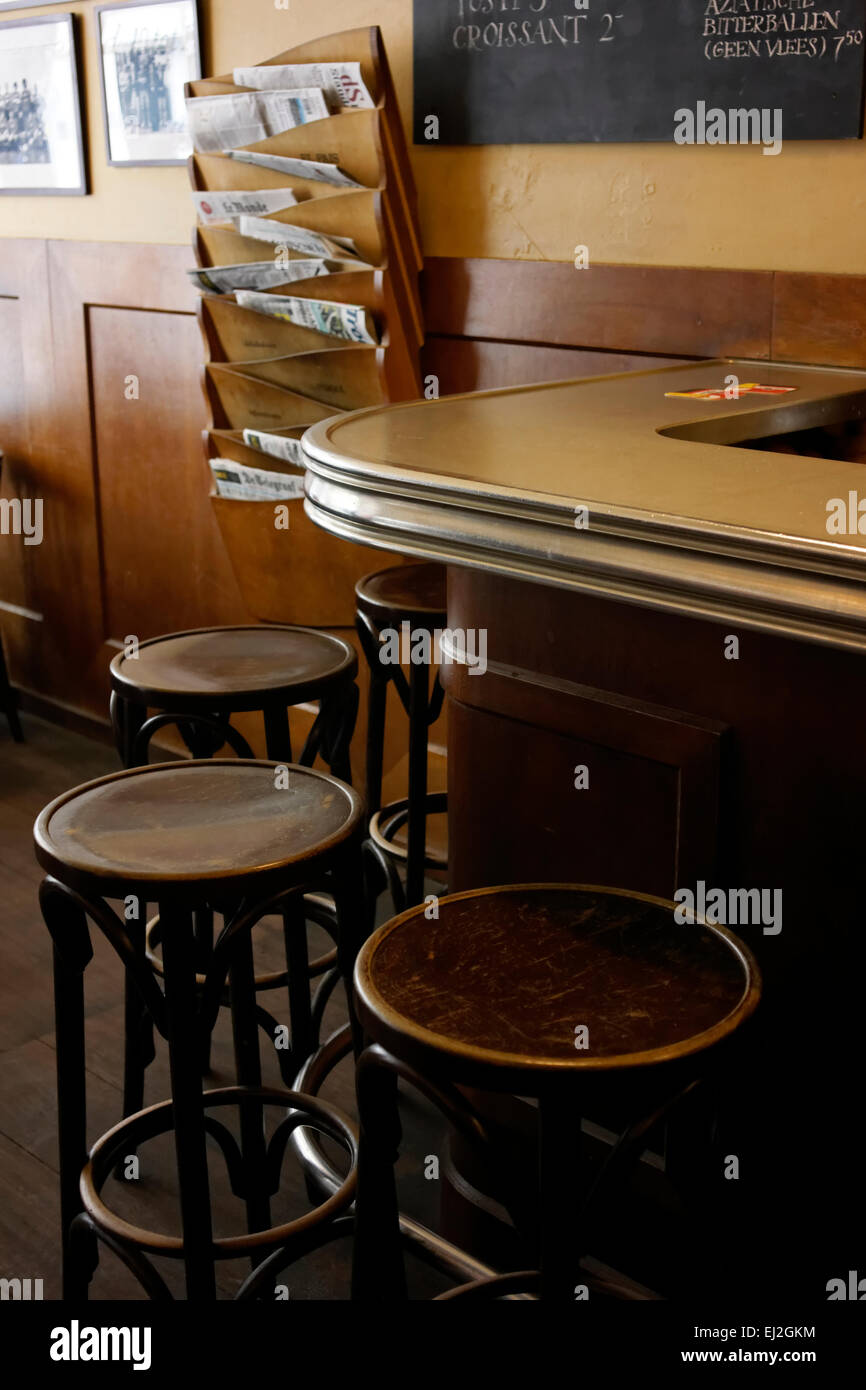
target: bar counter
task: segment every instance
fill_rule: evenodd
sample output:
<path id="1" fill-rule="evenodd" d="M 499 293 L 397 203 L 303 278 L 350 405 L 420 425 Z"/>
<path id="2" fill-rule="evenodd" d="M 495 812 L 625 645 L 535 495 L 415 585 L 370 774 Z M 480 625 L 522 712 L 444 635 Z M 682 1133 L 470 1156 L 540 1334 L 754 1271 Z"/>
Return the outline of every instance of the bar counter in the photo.
<path id="1" fill-rule="evenodd" d="M 844 1070 L 863 1049 L 856 1025 L 862 946 L 863 789 L 866 785 L 866 538 L 857 531 L 866 377 L 862 372 L 726 359 L 657 371 L 467 395 L 364 411 L 317 424 L 305 435 L 308 515 L 336 535 L 448 564 L 448 628 L 486 632 L 487 660 L 483 675 L 453 655 L 442 667 L 448 696 L 449 886 L 452 891 L 499 883 L 551 881 L 604 884 L 668 897 L 683 888 L 780 892 L 780 922 L 729 923 L 757 954 L 767 983 L 760 1046 L 740 1091 L 749 1120 L 741 1143 L 756 1212 L 778 1257 L 775 1280 L 794 1280 L 792 1214 L 797 1206 L 796 1146 L 803 1142 L 826 1205 L 810 1231 L 797 1231 L 797 1260 L 808 1257 L 826 1282 L 857 1244 L 848 1213 L 834 1210 L 835 1194 L 851 1189 L 863 1155 L 851 1143 L 843 1156 L 828 1134 L 848 1123 Z M 667 396 L 668 391 L 723 387 L 727 379 L 797 388 L 789 393 L 714 400 Z M 852 525 L 848 534 L 830 533 L 835 498 Z M 470 1202 L 485 1203 L 464 1172 L 457 1185 Z"/>

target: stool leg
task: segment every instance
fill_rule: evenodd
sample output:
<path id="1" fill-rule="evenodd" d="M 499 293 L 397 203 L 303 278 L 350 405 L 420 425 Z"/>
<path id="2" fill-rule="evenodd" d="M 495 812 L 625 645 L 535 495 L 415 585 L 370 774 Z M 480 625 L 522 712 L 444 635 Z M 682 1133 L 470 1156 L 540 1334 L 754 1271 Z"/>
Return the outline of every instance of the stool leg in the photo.
<path id="1" fill-rule="evenodd" d="M 2 643 L 0 638 L 0 706 L 5 712 L 12 737 L 15 742 L 23 742 L 23 734 L 18 714 L 16 694 L 9 680 Z"/>
<path id="2" fill-rule="evenodd" d="M 409 907 L 417 905 L 423 897 L 426 850 L 426 821 L 429 685 L 429 672 L 425 663 L 413 663 L 410 669 L 408 800 L 408 843 L 406 901 Z"/>
<path id="3" fill-rule="evenodd" d="M 194 935 L 190 912 L 160 902 L 166 1009 L 172 1093 L 175 1143 L 184 1245 L 187 1295 L 190 1301 L 213 1300 L 215 1296 L 215 1275 L 212 1246 L 212 1226 L 202 1091 L 199 1063 Z"/>
<path id="4" fill-rule="evenodd" d="M 322 697 L 320 704 L 320 717 L 322 721 L 323 735 L 322 754 L 332 774 L 351 786 L 352 780 L 351 757 L 351 744 L 355 729 L 359 704 L 359 693 L 357 685 L 353 681 L 334 694 Z"/>
<path id="5" fill-rule="evenodd" d="M 292 762 L 292 751 L 288 711 L 285 705 L 266 705 L 263 710 L 267 755 L 268 759 L 275 762 L 288 763 Z"/>
<path id="6" fill-rule="evenodd" d="M 573 1303 L 576 1287 L 580 1282 L 580 1234 L 578 1220 L 581 1186 L 581 1129 L 576 1107 L 570 1098 L 544 1096 L 539 1100 L 539 1226 L 541 1285 L 541 1299 Z"/>
<path id="7" fill-rule="evenodd" d="M 378 651 L 368 646 L 369 639 L 363 644 L 368 661 L 369 677 L 366 746 L 366 768 L 365 791 L 367 816 L 372 816 L 381 806 L 384 745 L 388 680 L 378 659 Z M 367 633 L 358 627 L 363 639 Z"/>
<path id="8" fill-rule="evenodd" d="M 307 928 L 302 898 L 298 897 L 283 909 L 283 928 L 288 979 L 288 994 L 291 1028 L 292 1065 L 294 1070 L 298 1071 L 313 1051 L 313 1030 Z"/>
<path id="9" fill-rule="evenodd" d="M 139 991 L 128 970 L 124 979 L 124 1040 L 123 1117 L 133 1114 L 143 1107 L 146 1064 L 154 1057 L 152 1023 Z M 126 920 L 125 926 L 137 952 L 143 956 L 145 949 L 145 920 Z M 124 1166 L 121 1162 L 115 1175 L 122 1179 Z M 148 915 L 144 904 L 143 919 Z"/>
<path id="10" fill-rule="evenodd" d="M 242 932 L 234 945 L 230 970 L 232 1024 L 237 1080 L 240 1087 L 261 1087 L 262 1079 L 255 997 L 255 982 L 252 943 L 249 932 Z M 264 1109 L 260 1101 L 240 1102 L 241 1145 L 245 1171 L 245 1199 L 249 1231 L 266 1230 L 270 1225 L 270 1202 L 265 1182 L 266 1148 L 264 1129 Z M 262 1257 L 252 1256 L 252 1267 L 256 1268 Z"/>
<path id="11" fill-rule="evenodd" d="M 355 1057 L 359 1056 L 363 1046 L 363 1036 L 358 1022 L 354 1004 L 353 976 L 356 957 L 372 929 L 372 914 L 366 896 L 361 847 L 357 844 L 350 844 L 338 860 L 332 872 L 332 886 L 337 926 L 337 966 L 344 983 Z"/>
<path id="12" fill-rule="evenodd" d="M 214 926 L 213 912 L 210 908 L 204 907 L 196 909 L 193 914 L 197 969 L 200 975 L 207 975 L 213 958 Z M 207 1075 L 211 1070 L 211 1048 L 212 1036 L 209 1030 L 200 1040 L 199 1063 L 202 1075 Z"/>
<path id="13" fill-rule="evenodd" d="M 136 765 L 135 742 L 139 731 L 145 721 L 146 711 L 121 696 L 116 692 L 112 692 L 110 698 L 110 714 L 117 750 L 123 766 L 128 769 Z"/>
<path id="14" fill-rule="evenodd" d="M 82 1209 L 79 1188 L 80 1175 L 87 1158 L 86 1129 L 86 1089 L 83 975 L 92 953 L 85 912 L 49 880 L 44 880 L 40 893 L 43 916 L 53 939 L 53 960 L 61 1218 L 63 1299 L 68 1300 L 86 1299 L 89 1279 L 96 1262 L 95 1244 L 91 1244 L 89 1253 L 80 1245 L 75 1249 L 71 1240 L 71 1225 Z"/>
<path id="15" fill-rule="evenodd" d="M 360 1130 L 360 1139 L 352 1284 L 352 1297 L 354 1301 L 406 1300 L 407 1293 L 394 1169 L 402 1136 L 397 1099 L 397 1073 L 388 1065 L 389 1055 L 375 1045 L 361 1054 L 356 1073 L 356 1082 Z"/>

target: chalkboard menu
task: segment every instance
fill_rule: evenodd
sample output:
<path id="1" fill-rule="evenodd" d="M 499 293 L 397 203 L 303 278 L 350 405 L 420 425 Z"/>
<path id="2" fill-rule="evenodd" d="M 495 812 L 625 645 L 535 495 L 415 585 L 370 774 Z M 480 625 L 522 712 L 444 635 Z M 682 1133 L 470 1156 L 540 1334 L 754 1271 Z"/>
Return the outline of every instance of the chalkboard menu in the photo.
<path id="1" fill-rule="evenodd" d="M 857 138 L 862 132 L 866 0 L 839 0 L 826 6 L 821 0 L 414 0 L 415 142 L 422 145 L 668 141 L 680 143 L 734 143 L 729 119 L 736 111 L 762 113 L 766 134 L 775 122 L 785 140 Z M 739 118 L 739 144 L 750 127 Z M 691 133 L 684 112 L 694 115 Z"/>

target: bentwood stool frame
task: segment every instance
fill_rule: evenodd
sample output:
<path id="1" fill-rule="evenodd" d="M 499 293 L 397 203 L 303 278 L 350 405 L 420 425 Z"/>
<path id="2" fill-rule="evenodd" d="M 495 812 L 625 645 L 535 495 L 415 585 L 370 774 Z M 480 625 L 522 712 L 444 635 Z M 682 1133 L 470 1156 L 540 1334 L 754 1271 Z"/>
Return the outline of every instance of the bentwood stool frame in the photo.
<path id="1" fill-rule="evenodd" d="M 282 1264 L 346 1231 L 333 1217 L 348 1209 L 354 1195 L 354 1128 L 332 1106 L 294 1092 L 263 1089 L 255 998 L 251 931 L 258 919 L 308 892 L 324 889 L 333 896 L 338 927 L 337 953 L 354 1023 L 350 983 L 353 961 L 367 930 L 360 853 L 363 822 L 361 798 L 349 787 L 324 773 L 290 766 L 289 775 L 302 778 L 305 791 L 330 807 L 327 833 L 303 847 L 293 846 L 289 820 L 284 852 L 266 840 L 258 861 L 221 868 L 209 843 L 187 873 L 150 867 L 151 845 L 142 847 L 142 863 L 134 860 L 136 836 L 147 837 L 148 827 L 110 823 L 101 842 L 119 849 L 99 860 L 73 804 L 96 794 L 136 796 L 144 778 L 158 806 L 161 777 L 204 794 L 230 778 L 235 789 L 251 771 L 273 780 L 277 765 L 252 759 L 151 765 L 114 774 L 63 793 L 44 809 L 34 826 L 36 857 L 47 873 L 40 890 L 41 911 L 53 941 L 64 1298 L 84 1297 L 95 1263 L 95 1241 L 102 1240 L 132 1268 L 152 1297 L 169 1296 L 144 1251 L 184 1260 L 188 1298 L 214 1298 L 214 1260 L 247 1253 L 258 1262 L 266 1249 L 279 1246 Z M 84 975 L 92 953 L 88 921 L 109 940 L 169 1048 L 172 1101 L 126 1117 L 87 1154 L 84 1010 Z M 147 1138 L 174 1130 L 183 1235 L 180 1240 L 138 1230 L 109 1212 L 100 1194 L 112 1162 Z M 288 1144 L 299 1125 L 308 1126 L 339 1142 L 350 1157 L 350 1173 L 316 1211 L 287 1226 L 270 1228 L 270 1200 Z M 202 1093 L 199 1061 L 201 1038 L 213 1028 L 227 977 L 230 981 L 238 1088 Z M 213 1239 L 205 1146 L 206 1134 L 215 1138 L 226 1160 L 234 1192 L 246 1201 L 248 1236 Z M 142 931 L 109 905 L 132 896 L 158 903 L 163 930 L 164 991 L 144 959 Z M 199 982 L 192 915 L 202 901 L 225 914 L 225 925 L 214 946 L 203 985 Z M 261 1115 L 264 1104 L 287 1106 L 291 1123 L 281 1125 L 268 1147 L 264 1145 Z M 206 1111 L 230 1104 L 240 1106 L 241 1146 Z M 229 832 L 232 815 L 253 817 L 252 836 L 258 825 L 245 785 L 223 820 Z M 241 1291 L 252 1297 L 262 1284 L 255 1269 Z M 120 854 L 134 858 L 129 870 Z M 266 784 L 255 783 L 257 797 Z"/>
<path id="2" fill-rule="evenodd" d="M 428 730 L 441 714 L 445 694 L 437 668 L 431 684 L 427 662 L 410 662 L 408 681 L 400 665 L 382 663 L 382 631 L 390 627 L 402 632 L 402 623 L 429 634 L 445 625 L 444 568 L 434 563 L 393 567 L 363 576 L 356 585 L 356 629 L 368 665 L 369 685 L 366 770 L 366 800 L 370 818 L 368 851 L 375 859 L 390 891 L 396 911 L 422 901 L 425 868 L 445 868 L 444 859 L 428 853 L 426 841 L 427 816 L 447 811 L 447 794 L 427 792 Z M 409 719 L 408 797 L 382 808 L 381 802 L 387 689 L 392 684 Z M 408 828 L 408 843 L 405 852 L 393 839 L 405 824 Z M 404 891 L 395 867 L 395 858 L 406 862 L 406 883 Z"/>
<path id="3" fill-rule="evenodd" d="M 436 1105 L 461 1137 L 490 1161 L 503 1137 L 492 1132 L 464 1094 L 463 1088 L 537 1098 L 539 1111 L 538 1268 L 473 1280 L 438 1296 L 440 1300 L 494 1298 L 529 1292 L 557 1301 L 573 1301 L 579 1284 L 604 1288 L 580 1269 L 596 1208 L 640 1156 L 650 1132 L 726 1060 L 739 1029 L 753 1014 L 760 999 L 760 973 L 749 948 L 725 928 L 706 925 L 678 928 L 673 923 L 674 904 L 645 895 L 583 885 L 533 884 L 474 890 L 439 899 L 440 914 L 456 903 L 466 903 L 470 911 L 481 901 L 507 895 L 592 894 L 669 911 L 672 933 L 701 930 L 731 953 L 725 967 L 742 972 L 739 999 L 708 1027 L 670 1044 L 597 1056 L 539 1057 L 475 1045 L 429 1028 L 392 1005 L 379 989 L 376 956 L 390 937 L 398 944 L 396 973 L 413 974 L 410 955 L 400 961 L 398 936 L 403 925 L 423 918 L 423 909 L 410 909 L 375 931 L 358 954 L 355 970 L 355 1010 L 368 1043 L 357 1062 L 357 1094 L 361 1133 L 352 1297 L 363 1300 L 407 1298 L 403 1254 L 406 1232 L 397 1201 L 393 1171 L 402 1138 L 396 1097 L 398 1079 L 411 1083 Z M 585 1193 L 578 1191 L 581 1166 L 581 1116 L 601 1098 L 610 1099 L 612 1083 L 634 1104 L 638 1095 L 642 1107 Z M 442 1001 L 443 1012 L 473 1010 L 472 993 L 457 982 L 453 1001 Z M 517 1222 L 524 1204 L 504 1187 L 494 1194 Z M 599 988 L 603 991 L 610 953 L 601 946 Z M 481 986 L 474 999 L 475 1008 L 495 1007 Z M 428 948 L 448 956 L 447 937 Z M 531 1007 L 544 1011 L 545 998 L 534 995 Z"/>
<path id="4" fill-rule="evenodd" d="M 226 742 L 240 758 L 254 758 L 248 742 L 230 723 L 232 715 L 244 712 L 262 712 L 268 759 L 286 764 L 293 760 L 287 708 L 318 699 L 320 709 L 297 760 L 299 765 L 311 767 L 320 754 L 334 775 L 351 784 L 350 748 L 358 712 L 357 656 L 351 645 L 335 634 L 289 625 L 251 625 L 197 629 L 164 635 L 139 643 L 136 658 L 120 653 L 111 661 L 111 717 L 121 761 L 128 768 L 146 765 L 151 738 L 164 727 L 175 724 L 195 759 L 212 758 Z M 257 991 L 288 988 L 290 1008 L 305 1046 L 295 1059 L 296 1069 L 314 1044 L 315 1014 L 323 1010 L 335 972 L 335 951 L 300 966 L 307 953 L 294 902 L 284 915 L 287 970 L 256 978 Z M 152 1027 L 141 1009 L 140 996 L 128 978 L 126 992 L 124 1114 L 138 1110 L 143 1102 L 145 1069 L 154 1058 Z M 197 950 L 201 970 L 206 970 L 213 942 L 213 913 L 200 907 L 195 915 Z M 333 915 L 327 903 L 320 900 L 306 904 L 306 916 L 333 934 Z M 152 966 L 159 973 L 162 965 L 154 949 L 161 937 L 158 918 L 149 922 L 145 949 Z M 324 976 L 311 1010 L 302 997 L 309 999 L 310 982 Z M 209 1070 L 209 1037 L 203 1041 L 202 1070 Z M 214 659 L 225 668 L 225 678 L 214 673 Z"/>

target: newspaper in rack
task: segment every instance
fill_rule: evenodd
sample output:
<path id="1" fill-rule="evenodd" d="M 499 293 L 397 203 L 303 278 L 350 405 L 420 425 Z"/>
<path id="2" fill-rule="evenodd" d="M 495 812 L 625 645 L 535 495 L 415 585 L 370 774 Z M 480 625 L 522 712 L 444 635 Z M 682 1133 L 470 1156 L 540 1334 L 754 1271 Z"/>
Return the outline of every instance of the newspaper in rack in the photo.
<path id="1" fill-rule="evenodd" d="M 240 235 L 275 244 L 285 244 L 291 249 L 312 257 L 344 257 L 347 251 L 357 256 L 355 244 L 350 238 L 325 236 L 303 228 L 264 218 L 243 215 L 232 220 Z"/>
<path id="2" fill-rule="evenodd" d="M 285 436 L 243 428 L 243 442 L 248 446 L 300 467 L 306 467 L 300 440 Z"/>
<path id="3" fill-rule="evenodd" d="M 239 305 L 316 331 L 325 335 L 358 343 L 377 345 L 379 341 L 372 316 L 366 307 L 323 300 L 263 294 L 253 292 L 239 291 L 236 297 Z"/>
<path id="4" fill-rule="evenodd" d="M 272 260 L 188 269 L 187 274 L 201 291 L 223 294 L 241 290 L 266 291 L 296 281 L 340 272 L 344 269 L 356 269 L 355 262 L 334 261 L 317 258 L 288 261 L 284 264 L 278 264 Z"/>
<path id="5" fill-rule="evenodd" d="M 236 85 L 258 89 L 271 89 L 322 88 L 331 107 L 350 109 L 373 108 L 375 104 L 362 78 L 360 63 L 354 62 L 289 65 L 267 65 L 234 68 L 233 80 Z"/>
<path id="6" fill-rule="evenodd" d="M 232 159 L 284 174 L 289 177 L 302 178 L 314 181 L 327 183 L 334 186 L 359 189 L 366 186 L 350 178 L 337 164 L 325 161 L 287 157 L 252 151 L 234 150 L 227 152 Z"/>
<path id="7" fill-rule="evenodd" d="M 189 130 L 196 152 L 215 153 L 259 142 L 300 125 L 327 117 L 330 111 L 320 89 L 298 89 L 289 91 L 264 91 L 186 98 L 186 107 Z"/>
<path id="8" fill-rule="evenodd" d="M 264 216 L 297 205 L 297 198 L 290 189 L 266 189 L 257 191 L 234 190 L 199 192 L 191 192 L 198 216 L 203 225 L 210 226 L 228 222 L 236 216 L 245 215 Z"/>
<path id="9" fill-rule="evenodd" d="M 210 464 L 219 496 L 247 500 L 272 500 L 277 501 L 304 497 L 304 475 L 289 475 L 251 467 L 221 458 L 210 459 Z"/>

